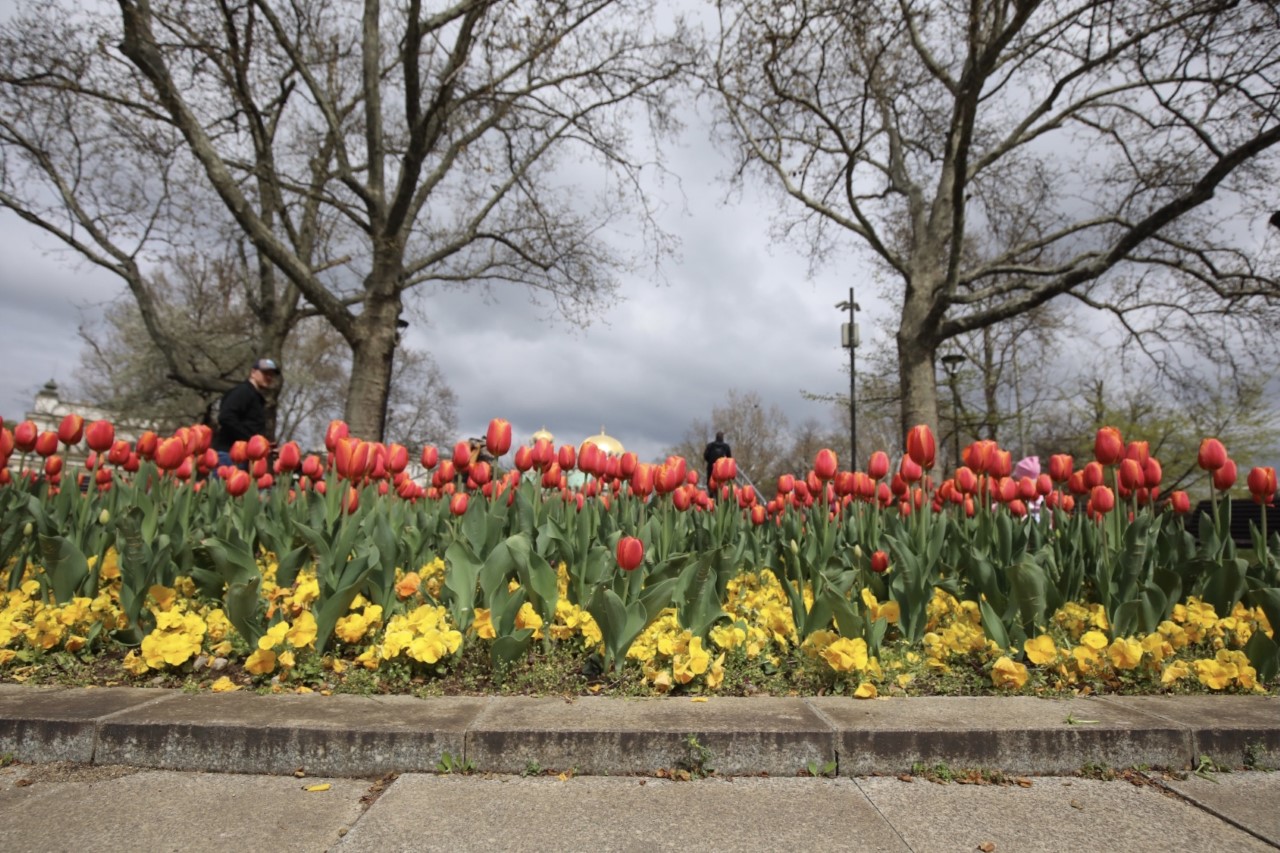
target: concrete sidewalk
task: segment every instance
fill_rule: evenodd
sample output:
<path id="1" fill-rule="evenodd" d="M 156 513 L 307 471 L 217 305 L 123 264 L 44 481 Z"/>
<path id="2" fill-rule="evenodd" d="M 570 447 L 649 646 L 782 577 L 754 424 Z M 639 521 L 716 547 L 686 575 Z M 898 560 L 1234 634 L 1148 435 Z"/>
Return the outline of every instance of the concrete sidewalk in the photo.
<path id="1" fill-rule="evenodd" d="M 439 698 L 184 693 L 180 691 L 136 688 L 44 688 L 0 684 L 0 753 L 28 763 L 62 762 L 215 772 L 377 778 L 389 773 L 434 773 L 444 760 L 480 773 L 517 774 L 529 771 L 570 771 L 579 776 L 646 775 L 677 768 L 712 770 L 720 776 L 794 777 L 812 768 L 846 777 L 904 774 L 922 766 L 1047 776 L 1117 768 L 1195 769 L 1205 763 L 1225 768 L 1280 768 L 1280 699 L 1268 696 L 1167 696 L 1046 699 L 1027 697 L 929 697 L 859 700 L 842 697 L 658 699 L 473 697 Z"/>

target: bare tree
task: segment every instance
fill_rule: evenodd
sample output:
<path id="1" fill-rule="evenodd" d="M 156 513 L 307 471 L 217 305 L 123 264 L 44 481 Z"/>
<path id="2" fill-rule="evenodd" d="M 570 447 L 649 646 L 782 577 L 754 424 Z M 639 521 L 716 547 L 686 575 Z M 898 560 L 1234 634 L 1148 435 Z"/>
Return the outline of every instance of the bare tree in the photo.
<path id="1" fill-rule="evenodd" d="M 19 51 L 0 75 L 16 115 L 30 102 L 56 117 L 60 107 L 119 118 L 125 133 L 109 147 L 135 157 L 135 147 L 210 188 L 241 235 L 347 341 L 353 357 L 344 413 L 354 433 L 383 436 L 399 325 L 408 292 L 420 283 L 523 284 L 579 319 L 616 290 L 616 270 L 637 260 L 609 241 L 610 231 L 632 216 L 658 256 L 671 245 L 656 227 L 641 192 L 649 165 L 633 152 L 634 106 L 659 134 L 673 126 L 669 108 L 678 75 L 693 59 L 682 24 L 656 22 L 652 4 L 631 0 L 466 0 L 453 4 L 255 0 L 215 4 L 178 0 L 120 0 L 117 15 L 76 14 L 76 34 L 40 35 L 57 7 L 51 1 L 7 27 L 6 50 L 34 37 L 65 53 Z M 44 150 L 74 148 L 88 169 L 103 170 L 102 156 L 57 121 L 2 141 L 31 179 L 45 177 Z M 67 215 L 39 205 L 51 182 L 47 179 L 0 200 L 34 221 Z M 106 206 L 109 200 L 74 181 L 58 189 L 61 206 Z M 146 200 L 123 210 L 147 210 L 139 241 L 171 211 Z M 95 138 L 111 137 L 117 126 L 108 121 L 89 128 Z M 150 184 L 127 187 L 146 197 Z"/>
<path id="2" fill-rule="evenodd" d="M 684 456 L 690 465 L 701 471 L 704 467 L 703 456 L 706 445 L 717 432 L 724 432 L 740 471 L 760 488 L 769 490 L 779 474 L 787 473 L 788 455 L 792 442 L 789 420 L 777 404 L 766 406 L 757 392 L 730 389 L 723 402 L 712 407 L 708 420 L 695 418 L 678 444 L 667 452 Z"/>
<path id="3" fill-rule="evenodd" d="M 1179 345 L 1210 359 L 1221 356 L 1223 336 L 1249 334 L 1272 346 L 1280 299 L 1273 256 L 1263 258 L 1260 237 L 1274 201 L 1280 128 L 1280 14 L 1274 4 L 1202 0 L 978 0 L 970 3 L 918 0 L 865 3 L 817 0 L 777 3 L 719 0 L 720 39 L 709 82 L 718 96 L 725 138 L 736 148 L 739 177 L 754 168 L 798 204 L 779 222 L 782 233 L 803 232 L 816 262 L 842 240 L 853 238 L 892 276 L 901 308 L 896 330 L 902 425 L 937 422 L 935 358 L 942 342 L 1012 319 L 1065 294 L 1115 319 L 1122 333 L 1167 372 L 1194 367 L 1176 360 Z"/>

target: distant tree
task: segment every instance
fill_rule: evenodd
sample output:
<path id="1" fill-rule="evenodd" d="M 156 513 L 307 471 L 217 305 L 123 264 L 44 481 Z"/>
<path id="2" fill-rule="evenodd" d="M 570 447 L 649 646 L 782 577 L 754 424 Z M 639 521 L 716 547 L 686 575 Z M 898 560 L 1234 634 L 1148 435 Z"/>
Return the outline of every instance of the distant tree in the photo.
<path id="1" fill-rule="evenodd" d="M 757 392 L 730 389 L 722 403 L 713 406 L 707 419 L 695 418 L 685 431 L 679 444 L 668 449 L 667 453 L 681 455 L 705 477 L 703 454 L 706 445 L 719 430 L 724 432 L 740 471 L 761 489 L 772 486 L 779 474 L 788 472 L 788 454 L 792 441 L 788 419 L 783 411 L 775 404 L 766 407 Z"/>
<path id="2" fill-rule="evenodd" d="M 1231 353 L 1243 363 L 1264 348 L 1274 353 L 1280 313 L 1275 254 L 1259 240 L 1275 204 L 1280 136 L 1280 8 L 1274 3 L 1227 0 L 1018 0 L 758 3 L 753 0 L 718 0 L 720 32 L 707 82 L 717 95 L 724 138 L 736 157 L 735 178 L 755 171 L 796 205 L 779 211 L 778 233 L 802 235 L 816 264 L 849 242 L 870 254 L 897 294 L 895 371 L 900 383 L 900 430 L 916 423 L 938 424 L 936 358 L 942 345 L 1068 296 L 1091 308 L 1168 375 L 1194 376 L 1199 361 L 1217 361 L 1231 338 L 1253 339 L 1257 346 Z"/>
<path id="3" fill-rule="evenodd" d="M 145 332 L 136 301 L 121 297 L 98 310 L 93 320 L 81 325 L 80 335 L 84 343 L 76 376 L 78 397 L 119 415 L 145 420 L 167 430 L 199 422 L 221 396 L 217 391 L 199 392 L 172 380 L 166 355 Z M 221 279 L 193 276 L 189 265 L 180 263 L 172 283 L 167 276 L 157 276 L 164 323 L 183 339 L 186 357 L 201 359 L 190 364 L 191 371 L 225 378 L 226 388 L 248 376 L 248 366 L 257 355 L 253 348 L 251 311 L 238 297 L 236 287 Z M 320 448 L 328 421 L 342 416 L 342 396 L 351 367 L 346 347 L 325 323 L 315 318 L 300 320 L 279 358 L 288 380 L 273 403 L 278 441 L 296 440 L 309 448 Z M 425 443 L 445 443 L 456 431 L 456 398 L 431 355 L 405 348 L 397 361 L 392 389 L 387 440 L 400 442 L 416 451 Z"/>

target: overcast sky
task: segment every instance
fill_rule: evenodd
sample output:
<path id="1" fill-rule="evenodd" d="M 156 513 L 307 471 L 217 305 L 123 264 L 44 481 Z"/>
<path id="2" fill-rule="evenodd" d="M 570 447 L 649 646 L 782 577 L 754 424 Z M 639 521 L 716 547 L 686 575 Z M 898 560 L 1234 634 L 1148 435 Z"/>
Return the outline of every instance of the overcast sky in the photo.
<path id="1" fill-rule="evenodd" d="M 799 247 L 769 242 L 769 211 L 777 202 L 752 188 L 725 204 L 725 163 L 709 142 L 706 124 L 690 123 L 667 163 L 682 179 L 683 193 L 673 184 L 668 187 L 662 224 L 683 241 L 679 256 L 664 266 L 665 284 L 651 275 L 623 278 L 619 303 L 599 313 L 587 329 L 547 318 L 548 309 L 531 305 L 525 293 L 511 289 L 489 304 L 477 294 L 443 291 L 428 294 L 429 325 L 413 322 L 407 335 L 409 345 L 432 352 L 457 395 L 460 436 L 482 434 L 491 416 L 511 419 L 518 442 L 544 426 L 561 442 L 578 443 L 603 428 L 646 460 L 679 441 L 695 417 L 705 421 L 731 388 L 759 394 L 766 405 L 778 404 L 793 426 L 812 416 L 824 424 L 832 420 L 832 406 L 803 399 L 800 390 L 832 394 L 848 389 L 847 352 L 838 345 L 845 314 L 834 307 L 854 285 L 862 308 L 879 313 L 870 287 L 848 261 L 823 270 L 811 280 Z M 50 379 L 70 385 L 82 345 L 76 328 L 125 288 L 117 278 L 88 265 L 9 211 L 0 210 L 0 241 L 5 259 L 0 274 L 5 310 L 0 326 L 0 413 L 7 422 L 24 416 L 40 386 Z M 869 319 L 860 315 L 864 348 L 876 346 Z"/>

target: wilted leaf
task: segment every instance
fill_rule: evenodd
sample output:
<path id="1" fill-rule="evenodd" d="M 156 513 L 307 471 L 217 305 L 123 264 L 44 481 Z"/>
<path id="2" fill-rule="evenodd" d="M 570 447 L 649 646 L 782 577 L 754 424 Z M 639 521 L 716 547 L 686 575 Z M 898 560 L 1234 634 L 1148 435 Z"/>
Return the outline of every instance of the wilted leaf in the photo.
<path id="1" fill-rule="evenodd" d="M 985 842 L 978 845 L 977 849 L 983 853 L 993 853 L 996 849 L 995 843 L 991 842 Z"/>
<path id="2" fill-rule="evenodd" d="M 321 792 L 330 790 L 332 784 L 328 783 L 322 783 L 308 786 L 303 789 L 308 792 Z"/>
<path id="3" fill-rule="evenodd" d="M 1015 781 L 1020 787 L 1027 788 L 1032 787 L 1033 784 L 1031 780 L 1024 777 L 1018 777 Z"/>

